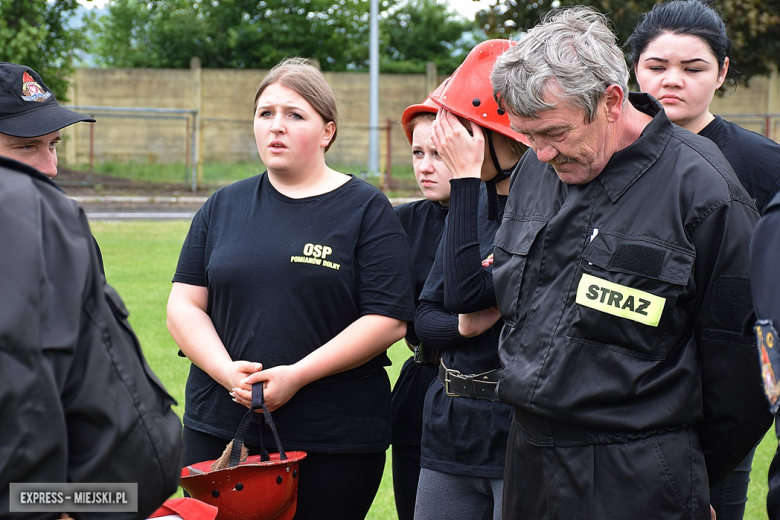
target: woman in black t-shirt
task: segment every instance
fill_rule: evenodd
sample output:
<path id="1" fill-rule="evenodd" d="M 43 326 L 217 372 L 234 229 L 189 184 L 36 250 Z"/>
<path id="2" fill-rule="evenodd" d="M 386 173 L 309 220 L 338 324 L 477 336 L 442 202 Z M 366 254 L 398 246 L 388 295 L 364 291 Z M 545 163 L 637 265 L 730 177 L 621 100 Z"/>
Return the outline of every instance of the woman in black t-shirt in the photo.
<path id="1" fill-rule="evenodd" d="M 308 455 L 301 463 L 296 518 L 364 518 L 379 487 L 390 437 L 390 385 L 384 367 L 390 363 L 384 351 L 406 333 L 406 322 L 414 317 L 412 268 L 407 240 L 387 198 L 368 183 L 328 168 L 323 156 L 336 137 L 336 101 L 320 71 L 297 58 L 277 64 L 259 85 L 255 97 L 254 135 L 266 172 L 218 190 L 196 214 L 181 252 L 168 305 L 168 327 L 175 341 L 192 363 L 187 383 L 184 419 L 185 465 L 219 457 L 251 402 L 251 384 L 261 384 L 285 449 L 306 451 Z M 251 430 L 246 440 L 250 453 L 259 452 L 260 437 Z M 269 431 L 262 432 L 264 444 L 275 445 Z"/>
<path id="2" fill-rule="evenodd" d="M 731 44 L 724 22 L 716 11 L 697 0 L 677 0 L 657 5 L 642 17 L 630 39 L 635 74 L 641 90 L 654 96 L 664 107 L 666 114 L 673 123 L 713 141 L 728 160 L 744 188 L 754 200 L 760 213 L 780 188 L 780 145 L 771 140 L 712 114 L 708 108 L 717 90 L 728 80 L 730 61 L 728 55 Z M 711 504 L 719 520 L 741 520 L 744 514 L 754 450 L 735 469 L 725 481 L 710 488 Z"/>

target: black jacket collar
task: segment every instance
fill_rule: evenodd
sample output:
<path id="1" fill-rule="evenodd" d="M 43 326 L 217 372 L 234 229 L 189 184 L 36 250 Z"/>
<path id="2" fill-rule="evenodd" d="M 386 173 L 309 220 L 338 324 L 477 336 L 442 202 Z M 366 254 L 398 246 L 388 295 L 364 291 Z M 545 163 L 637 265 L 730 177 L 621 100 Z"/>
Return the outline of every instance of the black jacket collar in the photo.
<path id="1" fill-rule="evenodd" d="M 652 121 L 648 124 L 635 142 L 614 154 L 598 177 L 608 195 L 613 202 L 617 201 L 628 189 L 637 180 L 657 161 L 670 139 L 674 129 L 673 125 L 666 115 L 661 104 L 653 97 L 645 93 L 629 93 L 629 101 L 636 109 L 653 117 Z"/>

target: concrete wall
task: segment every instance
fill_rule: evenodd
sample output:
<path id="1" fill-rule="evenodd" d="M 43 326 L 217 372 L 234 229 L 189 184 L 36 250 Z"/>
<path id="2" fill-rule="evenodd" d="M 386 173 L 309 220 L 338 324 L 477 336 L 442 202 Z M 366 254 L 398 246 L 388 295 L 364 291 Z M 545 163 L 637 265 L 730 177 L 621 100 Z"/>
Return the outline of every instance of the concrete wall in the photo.
<path id="1" fill-rule="evenodd" d="M 197 65 L 190 70 L 154 69 L 76 69 L 69 95 L 71 105 L 79 107 L 134 107 L 197 110 L 200 115 L 197 122 L 203 132 L 196 140 L 200 147 L 202 161 L 210 162 L 259 161 L 252 131 L 253 101 L 256 87 L 268 72 L 263 70 L 239 70 L 199 69 Z M 96 125 L 76 125 L 66 130 L 66 138 L 61 155 L 65 165 L 75 166 L 88 164 L 91 138 L 94 161 L 180 162 L 189 149 L 186 133 L 194 128 L 192 117 L 187 115 L 135 114 L 102 113 L 98 110 L 85 110 L 99 119 Z M 368 163 L 369 75 L 364 73 L 326 73 L 325 77 L 336 93 L 340 115 L 338 137 L 326 156 L 329 163 L 340 165 L 364 165 Z M 438 85 L 439 76 L 433 80 L 424 74 L 382 74 L 380 78 L 380 127 L 392 120 L 391 147 L 393 164 L 411 164 L 408 144 L 398 121 L 407 105 L 421 102 L 429 92 L 429 85 Z M 386 163 L 387 132 L 380 131 L 381 163 Z"/>
<path id="2" fill-rule="evenodd" d="M 94 161 L 181 163 L 188 161 L 193 144 L 200 150 L 200 160 L 207 162 L 259 161 L 252 131 L 252 104 L 256 87 L 268 71 L 261 70 L 235 70 L 201 69 L 195 61 L 191 70 L 154 69 L 76 69 L 70 94 L 71 104 L 84 107 L 138 107 L 198 111 L 197 125 L 201 132 L 193 142 L 192 133 L 195 122 L 189 114 L 122 114 L 91 111 L 99 121 L 96 125 L 77 124 L 66 130 L 61 159 L 64 165 L 74 167 L 89 164 L 90 142 Z M 337 140 L 325 158 L 333 165 L 368 165 L 369 74 L 365 73 L 325 73 L 325 77 L 336 93 L 341 118 Z M 408 105 L 421 102 L 443 77 L 436 76 L 435 68 L 427 74 L 380 74 L 380 126 L 392 121 L 389 144 L 392 165 L 408 166 L 412 163 L 409 145 L 398 122 L 403 111 Z M 776 73 L 770 77 L 753 78 L 750 88 L 741 87 L 726 97 L 713 100 L 712 111 L 762 134 L 767 126 L 763 117 L 738 117 L 734 114 L 780 114 L 780 80 Z M 384 169 L 388 148 L 387 132 L 381 130 L 380 135 L 381 164 Z M 780 138 L 779 117 L 770 119 L 769 133 L 776 141 Z"/>
<path id="3" fill-rule="evenodd" d="M 730 91 L 723 97 L 716 97 L 713 101 L 710 108 L 712 112 L 754 131 L 768 136 L 776 141 L 780 142 L 780 78 L 777 71 L 770 76 L 755 77 L 751 80 L 749 89 L 741 86 L 735 91 Z M 766 117 L 755 116 L 751 117 L 735 116 L 735 114 L 775 114 L 775 117 L 770 117 L 768 121 Z"/>

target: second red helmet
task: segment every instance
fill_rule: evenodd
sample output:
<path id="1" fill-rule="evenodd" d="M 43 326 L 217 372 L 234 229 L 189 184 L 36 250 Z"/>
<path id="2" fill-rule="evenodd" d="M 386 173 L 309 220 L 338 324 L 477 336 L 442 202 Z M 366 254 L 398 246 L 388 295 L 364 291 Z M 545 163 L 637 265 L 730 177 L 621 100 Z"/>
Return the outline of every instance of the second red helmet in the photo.
<path id="1" fill-rule="evenodd" d="M 500 133 L 516 141 L 530 145 L 527 139 L 521 134 L 511 129 L 509 118 L 505 111 L 499 107 L 494 98 L 490 76 L 498 56 L 518 43 L 513 40 L 494 39 L 482 42 L 473 48 L 463 62 L 455 71 L 429 98 L 438 105 L 455 114 L 484 127 Z"/>

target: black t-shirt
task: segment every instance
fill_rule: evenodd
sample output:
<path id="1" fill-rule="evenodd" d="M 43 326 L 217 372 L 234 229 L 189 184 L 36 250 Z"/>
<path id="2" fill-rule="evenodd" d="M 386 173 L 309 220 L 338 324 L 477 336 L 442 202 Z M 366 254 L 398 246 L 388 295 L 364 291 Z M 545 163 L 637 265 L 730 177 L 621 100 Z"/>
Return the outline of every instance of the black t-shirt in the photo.
<path id="1" fill-rule="evenodd" d="M 379 314 L 402 320 L 414 319 L 412 267 L 405 235 L 384 194 L 355 177 L 330 193 L 302 199 L 291 199 L 276 191 L 265 174 L 232 184 L 216 192 L 196 214 L 183 247 L 174 281 L 208 288 L 208 313 L 232 360 L 262 361 L 264 368 L 295 363 L 324 344 L 364 314 Z M 292 399 L 272 414 L 285 449 L 330 453 L 384 451 L 390 442 L 390 391 L 388 377 L 383 367 L 390 364 L 384 352 L 360 367 L 318 380 L 300 389 Z M 190 428 L 228 439 L 233 437 L 246 408 L 233 402 L 226 390 L 193 364 L 187 382 L 184 424 Z M 246 442 L 258 445 L 259 439 L 251 430 Z M 264 432 L 267 443 L 273 444 L 268 431 Z"/>
<path id="2" fill-rule="evenodd" d="M 394 207 L 395 211 L 407 235 L 414 265 L 415 293 L 415 305 L 419 303 L 418 298 L 427 278 L 443 233 L 448 207 L 425 199 Z M 413 362 L 411 358 L 404 363 L 392 393 L 392 444 L 397 445 L 408 445 L 419 446 L 421 441 L 424 397 L 428 387 L 438 372 L 438 367 L 432 364 L 422 364 Z M 411 345 L 419 345 L 419 340 L 415 332 L 413 323 L 409 321 L 407 330 L 406 339 Z"/>
<path id="3" fill-rule="evenodd" d="M 763 215 L 765 206 L 780 189 L 780 145 L 763 136 L 745 129 L 716 115 L 715 119 L 699 132 L 701 136 L 706 137 L 715 143 L 729 162 L 748 194 L 755 200 L 757 209 Z"/>
<path id="4" fill-rule="evenodd" d="M 421 467 L 461 475 L 470 475 L 489 478 L 502 478 L 508 432 L 513 412 L 512 407 L 500 402 L 447 396 L 441 383 L 437 378 L 430 386 L 426 395 L 421 453 Z M 445 292 L 444 269 L 445 241 L 442 241 L 428 279 L 420 296 L 421 304 L 417 314 L 416 330 L 423 343 L 429 342 L 445 349 L 441 361 L 449 368 L 458 370 L 464 374 L 476 374 L 500 368 L 498 353 L 498 341 L 503 322 L 499 320 L 493 327 L 475 338 L 465 339 L 457 333 L 457 314 L 444 309 Z M 498 220 L 487 220 L 487 194 L 483 183 L 453 180 L 448 221 L 446 227 L 457 224 L 460 231 L 465 222 L 452 223 L 451 216 L 459 212 L 458 204 L 470 205 L 478 202 L 477 219 L 469 221 L 468 226 L 475 226 L 481 259 L 487 258 L 493 252 L 493 240 L 500 223 L 507 196 L 498 196 Z M 462 229 L 463 234 L 474 234 L 474 229 Z M 424 307 L 440 311 L 423 312 Z M 473 267 L 479 270 L 484 269 L 478 264 Z M 486 308 L 494 304 L 486 301 Z M 480 277 L 469 277 L 474 280 Z"/>
<path id="5" fill-rule="evenodd" d="M 394 207 L 395 213 L 407 235 L 414 268 L 415 294 L 415 305 L 419 305 L 419 297 L 434 261 L 439 244 L 441 240 L 449 207 L 424 199 Z M 415 334 L 413 323 L 409 322 L 406 338 L 413 345 L 419 344 L 419 340 Z"/>

